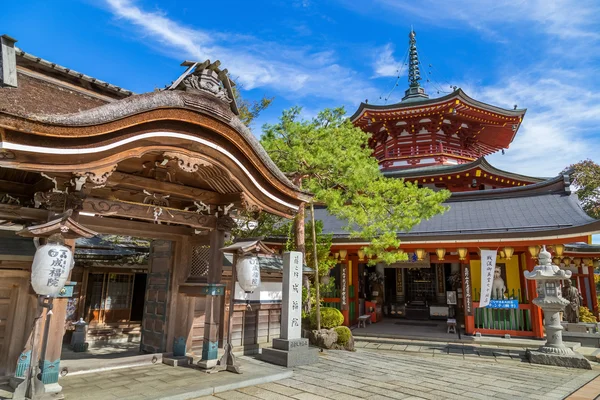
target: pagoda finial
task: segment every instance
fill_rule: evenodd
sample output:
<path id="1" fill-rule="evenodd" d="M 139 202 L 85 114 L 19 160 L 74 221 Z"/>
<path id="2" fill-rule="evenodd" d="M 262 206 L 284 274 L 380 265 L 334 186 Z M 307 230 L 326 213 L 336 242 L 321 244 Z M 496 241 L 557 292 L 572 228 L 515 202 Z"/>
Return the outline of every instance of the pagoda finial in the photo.
<path id="1" fill-rule="evenodd" d="M 411 25 L 411 30 L 409 34 L 409 64 L 408 77 L 409 87 L 405 92 L 405 96 L 401 101 L 413 101 L 427 99 L 428 96 L 420 85 L 419 81 L 421 80 L 418 54 L 416 42 L 416 34 Z"/>

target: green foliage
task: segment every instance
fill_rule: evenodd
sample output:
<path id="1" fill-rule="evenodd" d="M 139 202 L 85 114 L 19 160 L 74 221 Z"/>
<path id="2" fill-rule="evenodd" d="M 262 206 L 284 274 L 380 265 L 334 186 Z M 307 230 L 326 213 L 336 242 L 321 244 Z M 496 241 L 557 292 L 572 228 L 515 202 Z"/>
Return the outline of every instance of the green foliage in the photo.
<path id="1" fill-rule="evenodd" d="M 342 314 L 338 309 L 329 307 L 321 307 L 320 311 L 321 317 L 321 328 L 328 329 L 337 327 L 343 324 L 344 318 Z M 312 329 L 316 329 L 317 325 L 317 316 L 316 311 L 317 310 L 313 309 L 310 314 L 310 324 Z"/>
<path id="2" fill-rule="evenodd" d="M 322 233 L 323 229 L 323 222 L 319 220 L 315 220 L 315 227 L 317 247 L 317 259 L 319 272 L 319 276 L 322 277 L 329 275 L 330 269 L 334 268 L 336 264 L 336 260 L 329 256 L 332 243 L 332 235 Z M 313 269 L 314 263 L 314 255 L 312 234 L 308 234 L 305 239 L 306 245 L 306 265 Z M 312 222 L 308 221 L 306 225 L 306 232 L 312 232 Z"/>
<path id="3" fill-rule="evenodd" d="M 337 344 L 344 346 L 347 344 L 352 336 L 352 334 L 349 328 L 345 326 L 339 326 L 335 328 L 334 329 L 338 335 Z"/>
<path id="4" fill-rule="evenodd" d="M 586 307 L 582 306 L 580 306 L 579 311 L 579 320 L 580 322 L 589 323 L 594 323 L 598 322 L 596 318 L 592 312 Z"/>
<path id="5" fill-rule="evenodd" d="M 347 119 L 343 108 L 327 109 L 310 121 L 299 119 L 301 109 L 296 107 L 284 112 L 278 124 L 264 126 L 261 143 L 278 167 L 295 181 L 300 181 L 303 188 L 315 194 L 315 202 L 324 203 L 331 214 L 348 222 L 345 228 L 351 236 L 371 243 L 365 249 L 366 254 L 377 258 L 370 261 L 392 263 L 406 258 L 406 254 L 391 250 L 397 249 L 400 243 L 396 236 L 398 232 L 409 230 L 423 219 L 427 219 L 445 210 L 441 203 L 451 195 L 446 191 L 435 192 L 429 189 L 419 189 L 418 185 L 396 179 L 388 179 L 383 176 L 368 144 L 370 135 L 355 126 Z"/>
<path id="6" fill-rule="evenodd" d="M 572 179 L 572 183 L 577 187 L 577 194 L 581 202 L 583 208 L 586 213 L 592 217 L 598 219 L 600 218 L 600 166 L 591 160 L 588 159 L 572 165 L 562 172 L 572 171 L 570 175 Z"/>
<path id="7" fill-rule="evenodd" d="M 273 237 L 287 237 L 289 233 L 291 222 L 281 217 L 271 214 L 263 212 L 259 213 L 255 213 L 243 212 L 237 219 L 238 224 L 232 231 L 232 237 L 237 239 L 244 238 Z"/>
<path id="8" fill-rule="evenodd" d="M 247 126 L 249 127 L 255 118 L 263 111 L 270 106 L 274 98 L 269 98 L 265 96 L 259 101 L 250 101 L 242 98 L 238 89 L 236 85 L 232 87 L 234 96 L 238 108 L 240 120 Z"/>

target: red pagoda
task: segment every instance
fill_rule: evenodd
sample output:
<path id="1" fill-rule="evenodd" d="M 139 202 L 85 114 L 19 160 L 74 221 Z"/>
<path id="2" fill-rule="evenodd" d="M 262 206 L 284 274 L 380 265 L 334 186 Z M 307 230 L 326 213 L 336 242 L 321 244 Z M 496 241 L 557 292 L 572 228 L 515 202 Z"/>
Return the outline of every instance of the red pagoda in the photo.
<path id="1" fill-rule="evenodd" d="M 438 167 L 468 164 L 483 157 L 501 150 L 508 149 L 518 130 L 526 110 L 520 109 L 509 110 L 483 103 L 469 97 L 460 88 L 443 97 L 430 99 L 420 84 L 421 79 L 415 34 L 412 30 L 410 36 L 408 87 L 401 102 L 390 105 L 376 105 L 362 103 L 351 119 L 354 124 L 372 135 L 370 144 L 384 174 L 403 176 L 393 173 L 426 166 L 430 170 Z M 491 169 L 483 176 L 478 176 L 478 185 L 473 186 L 473 175 L 466 172 L 458 178 L 448 175 L 444 181 L 450 180 L 455 189 L 468 188 L 512 187 L 537 182 L 536 178 L 511 176 L 504 177 L 502 173 Z M 418 183 L 432 182 L 429 178 Z"/>

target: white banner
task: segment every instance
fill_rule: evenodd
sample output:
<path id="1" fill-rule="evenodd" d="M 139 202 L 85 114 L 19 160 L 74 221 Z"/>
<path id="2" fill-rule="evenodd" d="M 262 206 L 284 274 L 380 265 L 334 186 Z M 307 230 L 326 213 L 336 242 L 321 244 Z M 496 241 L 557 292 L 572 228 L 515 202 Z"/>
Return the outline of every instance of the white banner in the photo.
<path id="1" fill-rule="evenodd" d="M 495 267 L 496 264 L 497 250 L 481 250 L 481 287 L 479 307 L 486 307 L 490 302 L 491 298 Z"/>

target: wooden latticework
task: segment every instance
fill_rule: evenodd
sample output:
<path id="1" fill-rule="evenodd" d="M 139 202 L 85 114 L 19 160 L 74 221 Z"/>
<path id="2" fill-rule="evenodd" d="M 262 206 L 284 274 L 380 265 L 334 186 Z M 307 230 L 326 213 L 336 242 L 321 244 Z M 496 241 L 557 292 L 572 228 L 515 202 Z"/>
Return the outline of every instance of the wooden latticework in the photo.
<path id="1" fill-rule="evenodd" d="M 194 245 L 192 251 L 192 255 L 190 276 L 197 277 L 203 277 L 208 275 L 209 265 L 210 250 L 210 246 L 204 245 Z"/>

